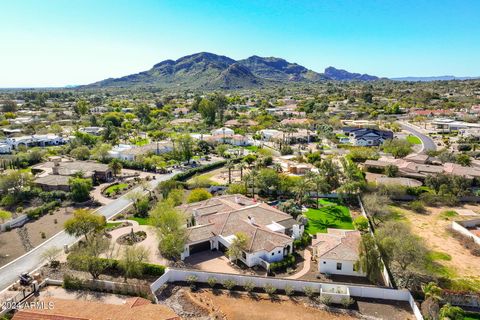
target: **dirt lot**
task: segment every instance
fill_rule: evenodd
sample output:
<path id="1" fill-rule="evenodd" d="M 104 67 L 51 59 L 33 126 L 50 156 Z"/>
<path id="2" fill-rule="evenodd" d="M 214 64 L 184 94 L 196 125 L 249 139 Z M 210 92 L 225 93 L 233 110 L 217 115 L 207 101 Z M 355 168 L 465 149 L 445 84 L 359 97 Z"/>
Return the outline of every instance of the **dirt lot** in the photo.
<path id="1" fill-rule="evenodd" d="M 237 320 L 264 319 L 281 319 L 329 319 L 340 320 L 363 319 L 380 319 L 401 320 L 414 319 L 407 303 L 386 301 L 382 303 L 367 300 L 357 301 L 353 306 L 353 310 L 340 309 L 323 305 L 304 297 L 295 297 L 289 298 L 280 294 L 273 299 L 263 293 L 257 293 L 250 295 L 244 292 L 217 290 L 213 291 L 209 288 L 203 288 L 193 292 L 187 288 L 170 284 L 158 297 L 160 302 L 170 307 L 184 319 L 233 319 Z"/>
<path id="2" fill-rule="evenodd" d="M 428 214 L 420 214 L 401 208 L 399 210 L 403 219 L 409 222 L 413 232 L 424 239 L 429 249 L 440 252 L 449 254 L 452 260 L 441 260 L 437 261 L 455 272 L 457 276 L 480 276 L 480 270 L 478 267 L 480 264 L 480 257 L 475 257 L 466 249 L 461 245 L 459 241 L 452 236 L 449 231 L 453 220 L 464 220 L 478 218 L 478 215 L 474 216 L 467 214 L 480 213 L 480 205 L 466 205 L 462 207 L 426 207 Z M 442 217 L 441 213 L 449 210 L 455 211 L 462 214 L 448 219 Z"/>
<path id="3" fill-rule="evenodd" d="M 15 228 L 7 232 L 0 233 L 0 266 L 1 266 L 13 260 L 42 243 L 63 229 L 64 222 L 71 217 L 72 213 L 76 208 L 68 207 L 57 209 L 52 215 L 47 214 L 36 220 L 27 223 L 21 228 Z M 44 239 L 42 236 L 42 231 L 45 235 Z"/>

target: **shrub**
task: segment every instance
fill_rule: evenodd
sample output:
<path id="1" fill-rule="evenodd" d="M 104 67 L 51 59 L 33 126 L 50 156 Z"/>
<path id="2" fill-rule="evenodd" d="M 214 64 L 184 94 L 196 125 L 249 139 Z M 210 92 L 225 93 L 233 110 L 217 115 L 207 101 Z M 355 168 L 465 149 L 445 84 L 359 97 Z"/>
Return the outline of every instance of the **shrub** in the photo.
<path id="1" fill-rule="evenodd" d="M 323 295 L 325 296 L 321 296 L 320 298 L 320 302 L 323 304 L 327 305 L 327 306 L 331 304 L 331 297 L 329 296 Z"/>
<path id="2" fill-rule="evenodd" d="M 285 295 L 289 296 L 293 295 L 294 291 L 293 287 L 290 285 L 286 285 L 284 289 L 285 293 Z"/>
<path id="3" fill-rule="evenodd" d="M 289 254 L 283 260 L 276 262 L 271 263 L 270 266 L 269 271 L 271 272 L 275 272 L 285 270 L 290 267 L 294 266 L 295 264 L 296 259 L 295 258 L 293 255 Z"/>
<path id="4" fill-rule="evenodd" d="M 345 308 L 349 308 L 355 301 L 351 298 L 342 298 L 341 301 L 342 306 Z"/>
<path id="5" fill-rule="evenodd" d="M 298 239 L 294 240 L 293 244 L 295 249 L 302 249 L 310 245 L 312 239 L 311 235 L 306 232 L 304 232 L 304 233 L 300 239 Z"/>
<path id="6" fill-rule="evenodd" d="M 251 292 L 252 292 L 255 287 L 255 286 L 254 282 L 250 281 L 246 281 L 243 286 L 245 290 L 246 291 L 250 293 Z"/>
<path id="7" fill-rule="evenodd" d="M 315 290 L 311 287 L 307 286 L 303 288 L 303 291 L 307 297 L 312 298 L 314 296 L 315 292 Z"/>
<path id="8" fill-rule="evenodd" d="M 198 280 L 198 277 L 195 275 L 190 275 L 186 277 L 186 280 L 189 285 L 191 290 L 195 289 L 197 280 Z"/>
<path id="9" fill-rule="evenodd" d="M 421 201 L 412 201 L 411 203 L 410 201 L 409 208 L 412 210 L 418 213 L 423 213 L 425 212 L 425 208 L 423 202 Z"/>
<path id="10" fill-rule="evenodd" d="M 63 278 L 63 283 L 62 287 L 65 289 L 72 290 L 78 290 L 83 289 L 83 281 L 80 279 L 74 276 L 69 274 L 65 274 Z"/>
<path id="11" fill-rule="evenodd" d="M 353 224 L 358 231 L 364 232 L 368 231 L 369 227 L 369 223 L 367 218 L 363 216 L 358 216 L 358 217 L 354 219 Z"/>
<path id="12" fill-rule="evenodd" d="M 264 287 L 264 290 L 267 294 L 272 295 L 276 292 L 277 288 L 270 284 L 266 284 Z"/>
<path id="13" fill-rule="evenodd" d="M 147 263 L 143 263 L 143 268 L 144 268 L 143 272 L 145 275 L 152 276 L 158 276 L 158 277 L 162 276 L 165 272 L 165 266 L 161 265 Z"/>
<path id="14" fill-rule="evenodd" d="M 236 286 L 236 282 L 232 280 L 228 279 L 223 282 L 223 286 L 228 290 L 234 289 L 232 288 Z"/>
<path id="15" fill-rule="evenodd" d="M 209 277 L 207 280 L 208 285 L 212 288 L 217 284 L 217 279 L 213 277 Z"/>

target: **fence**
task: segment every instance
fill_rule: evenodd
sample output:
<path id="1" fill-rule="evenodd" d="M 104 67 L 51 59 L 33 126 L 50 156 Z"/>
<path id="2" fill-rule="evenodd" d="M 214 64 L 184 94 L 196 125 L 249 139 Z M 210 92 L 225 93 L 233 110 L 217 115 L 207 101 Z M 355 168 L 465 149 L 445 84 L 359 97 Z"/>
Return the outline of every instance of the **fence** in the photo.
<path id="1" fill-rule="evenodd" d="M 179 269 L 169 269 L 150 286 L 152 292 L 156 292 L 166 284 L 173 282 L 185 282 L 191 276 L 196 276 L 196 282 L 203 283 L 208 283 L 208 279 L 215 278 L 217 283 L 222 283 L 229 279 L 239 285 L 243 285 L 248 282 L 253 284 L 257 287 L 261 288 L 270 285 L 280 290 L 284 289 L 288 286 L 294 290 L 299 292 L 303 292 L 308 288 L 320 294 L 321 287 L 328 288 L 336 284 L 328 283 L 324 283 L 300 280 L 273 278 L 256 276 L 215 273 L 203 271 Z M 404 301 L 409 302 L 416 319 L 424 320 L 413 298 L 408 290 L 400 290 L 389 288 L 384 288 L 342 284 L 337 286 L 347 287 L 351 297 L 358 297 L 387 300 Z"/>

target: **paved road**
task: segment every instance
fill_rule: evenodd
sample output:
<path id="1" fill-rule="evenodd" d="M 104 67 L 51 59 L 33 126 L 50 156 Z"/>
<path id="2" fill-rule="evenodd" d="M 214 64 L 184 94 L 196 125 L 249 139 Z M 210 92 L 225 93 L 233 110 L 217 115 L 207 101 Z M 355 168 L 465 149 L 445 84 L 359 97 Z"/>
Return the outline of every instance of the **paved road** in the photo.
<path id="1" fill-rule="evenodd" d="M 436 145 L 432 139 L 428 136 L 424 134 L 417 129 L 410 125 L 403 123 L 399 123 L 402 128 L 403 129 L 418 137 L 422 141 L 423 145 L 422 151 L 419 153 L 427 153 L 425 152 L 431 150 L 435 151 L 437 149 Z"/>
<path id="2" fill-rule="evenodd" d="M 36 269 L 45 263 L 41 257 L 42 253 L 48 248 L 53 247 L 63 248 L 65 244 L 71 245 L 78 240 L 74 237 L 70 236 L 63 231 L 62 231 L 19 258 L 0 268 L 0 291 L 1 291 L 8 287 L 18 279 L 18 275 L 24 272 L 30 272 Z M 100 208 L 96 212 L 105 216 L 107 219 L 122 211 L 130 202 L 125 195 Z M 161 182 L 169 179 L 178 172 L 174 172 L 172 173 L 159 176 L 159 175 L 156 176 L 156 180 L 151 180 L 149 185 L 153 188 Z M 142 191 L 140 186 L 129 192 Z M 9 245 L 21 245 L 19 244 L 6 244 Z"/>

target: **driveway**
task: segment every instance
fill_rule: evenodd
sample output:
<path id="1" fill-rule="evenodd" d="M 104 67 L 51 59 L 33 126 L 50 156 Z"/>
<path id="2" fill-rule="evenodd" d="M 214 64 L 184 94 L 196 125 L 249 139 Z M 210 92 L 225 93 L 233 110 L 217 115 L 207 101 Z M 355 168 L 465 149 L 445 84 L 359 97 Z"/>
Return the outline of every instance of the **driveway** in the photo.
<path id="1" fill-rule="evenodd" d="M 413 135 L 417 136 L 422 142 L 422 148 L 420 152 L 421 153 L 425 153 L 430 150 L 435 151 L 437 148 L 435 142 L 428 136 L 424 134 L 410 124 L 405 123 L 403 122 L 399 122 L 399 123 L 403 130 L 407 131 Z"/>
<path id="2" fill-rule="evenodd" d="M 223 252 L 219 251 L 204 251 L 192 255 L 185 259 L 184 263 L 188 266 L 197 269 L 204 271 L 224 273 L 237 274 L 241 274 L 240 270 L 233 267 L 228 259 Z"/>

